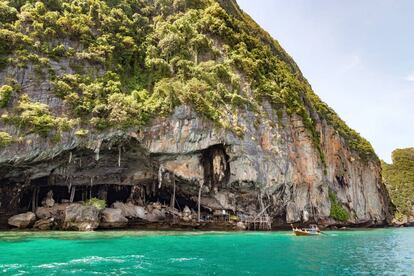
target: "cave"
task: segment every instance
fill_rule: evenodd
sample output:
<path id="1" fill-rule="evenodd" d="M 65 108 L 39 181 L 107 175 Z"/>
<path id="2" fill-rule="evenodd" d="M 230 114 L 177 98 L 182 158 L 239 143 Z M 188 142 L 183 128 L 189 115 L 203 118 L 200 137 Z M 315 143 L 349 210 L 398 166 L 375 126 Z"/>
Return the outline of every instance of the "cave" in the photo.
<path id="1" fill-rule="evenodd" d="M 53 198 L 56 203 L 62 203 L 70 201 L 71 193 L 71 189 L 74 189 L 73 202 L 84 201 L 94 197 L 107 200 L 107 207 L 117 201 L 126 202 L 131 194 L 131 186 L 111 185 L 96 185 L 90 186 L 84 185 L 74 186 L 48 185 L 44 178 L 40 179 L 37 179 L 32 182 L 29 188 L 25 189 L 19 196 L 18 205 L 18 209 L 23 212 L 26 211 L 33 211 L 33 207 L 40 207 L 42 199 L 44 199 L 49 191 L 53 191 Z M 33 199 L 35 199 L 35 203 L 33 203 Z"/>
<path id="2" fill-rule="evenodd" d="M 0 203 L 0 212 L 7 213 L 6 217 L 20 213 L 32 211 L 41 206 L 49 191 L 53 192 L 54 203 L 83 202 L 91 198 L 105 199 L 107 207 L 111 207 L 114 202 L 130 202 L 139 206 L 146 206 L 150 203 L 158 202 L 165 206 L 173 207 L 182 212 L 187 207 L 197 213 L 198 208 L 198 198 L 199 184 L 190 180 L 175 174 L 174 167 L 165 167 L 164 171 L 160 170 L 164 164 L 171 160 L 173 162 L 180 159 L 174 156 L 164 156 L 152 155 L 147 152 L 135 141 L 129 141 L 120 145 L 108 142 L 102 142 L 98 151 L 87 149 L 75 149 L 63 152 L 50 160 L 34 163 L 29 167 L 24 164 L 20 165 L 0 176 L 0 181 L 5 184 L 0 190 L 3 194 Z M 229 157 L 226 153 L 226 147 L 222 144 L 216 144 L 193 154 L 198 157 L 204 179 L 204 185 L 210 191 L 228 189 L 227 185 L 230 175 Z M 214 210 L 202 205 L 200 205 L 200 216 L 205 219 L 212 216 Z M 161 186 L 159 183 L 160 171 L 163 175 Z M 209 195 L 203 192 L 202 197 Z M 0 224 L 7 225 L 6 221 Z"/>
<path id="3" fill-rule="evenodd" d="M 229 157 L 226 152 L 225 146 L 222 144 L 218 144 L 209 147 L 202 152 L 201 162 L 203 166 L 204 170 L 204 175 L 205 183 L 209 184 L 211 188 L 217 187 L 218 188 L 224 188 L 228 182 L 230 176 L 230 172 Z"/>

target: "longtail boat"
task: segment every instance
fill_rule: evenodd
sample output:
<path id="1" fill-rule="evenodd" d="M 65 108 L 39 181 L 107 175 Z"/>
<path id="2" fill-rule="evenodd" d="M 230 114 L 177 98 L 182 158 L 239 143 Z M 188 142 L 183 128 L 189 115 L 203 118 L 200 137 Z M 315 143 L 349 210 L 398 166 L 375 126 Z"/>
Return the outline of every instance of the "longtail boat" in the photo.
<path id="1" fill-rule="evenodd" d="M 293 227 L 293 225 L 290 226 L 292 226 L 292 230 L 296 236 L 313 236 L 320 235 L 320 231 L 317 225 L 310 225 L 310 228 L 301 228 Z"/>

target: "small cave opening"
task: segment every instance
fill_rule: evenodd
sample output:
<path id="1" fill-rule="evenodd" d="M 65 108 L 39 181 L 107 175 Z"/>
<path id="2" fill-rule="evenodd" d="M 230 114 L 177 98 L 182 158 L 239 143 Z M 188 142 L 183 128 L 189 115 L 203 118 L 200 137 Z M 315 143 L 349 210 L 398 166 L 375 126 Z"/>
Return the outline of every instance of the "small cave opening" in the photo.
<path id="1" fill-rule="evenodd" d="M 174 205 L 172 206 L 178 210 L 183 211 L 186 206 L 191 210 L 197 213 L 198 207 L 198 203 L 194 193 L 194 195 L 190 195 L 183 192 L 180 188 L 180 184 L 176 183 L 177 184 L 176 189 Z M 166 206 L 171 206 L 171 202 L 173 197 L 173 187 L 165 185 L 153 192 L 146 196 L 146 203 L 154 202 L 158 202 Z M 212 211 L 206 208 L 201 205 L 200 211 L 202 215 L 205 214 L 210 214 Z M 181 182 L 180 181 L 181 185 L 186 185 Z"/>
<path id="2" fill-rule="evenodd" d="M 229 157 L 226 152 L 225 146 L 222 144 L 218 144 L 210 147 L 204 150 L 202 154 L 201 162 L 204 168 L 204 175 L 205 183 L 211 187 L 216 187 L 221 188 L 227 184 L 230 176 L 230 168 Z"/>
<path id="3" fill-rule="evenodd" d="M 113 185 L 104 185 L 107 187 L 96 187 L 101 189 L 101 194 L 106 192 L 107 196 L 106 198 L 107 204 L 107 206 L 111 206 L 114 203 L 118 201 L 122 202 L 126 202 L 130 196 L 131 194 L 131 186 Z M 95 193 L 96 197 L 102 198 L 99 194 L 99 190 L 98 189 Z"/>
<path id="4" fill-rule="evenodd" d="M 341 187 L 345 187 L 349 185 L 347 183 L 344 176 L 342 175 L 336 175 L 335 177 L 337 182 L 340 186 Z"/>
<path id="5" fill-rule="evenodd" d="M 171 200 L 172 196 L 172 190 L 168 188 L 170 187 L 164 187 L 166 188 L 158 189 L 157 191 L 146 196 L 146 201 L 151 202 L 159 202 L 162 204 L 166 205 L 170 205 Z M 177 194 L 176 196 L 176 201 L 177 199 Z"/>
<path id="6" fill-rule="evenodd" d="M 31 210 L 31 206 L 33 190 L 31 189 L 26 189 L 21 193 L 19 205 L 20 208 L 19 212 L 25 212 Z"/>

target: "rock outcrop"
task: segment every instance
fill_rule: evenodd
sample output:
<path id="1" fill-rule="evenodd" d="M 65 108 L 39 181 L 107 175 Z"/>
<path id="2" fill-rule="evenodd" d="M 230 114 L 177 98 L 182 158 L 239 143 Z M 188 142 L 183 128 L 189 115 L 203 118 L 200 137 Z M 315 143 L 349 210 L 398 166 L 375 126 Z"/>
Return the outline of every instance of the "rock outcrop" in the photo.
<path id="1" fill-rule="evenodd" d="M 36 217 L 34 213 L 30 212 L 26 212 L 26 213 L 19 214 L 11 217 L 8 219 L 8 224 L 15 227 L 22 229 L 26 228 L 35 222 Z"/>
<path id="2" fill-rule="evenodd" d="M 122 216 L 129 218 L 137 218 L 146 219 L 147 212 L 144 208 L 144 207 L 133 205 L 135 204 L 129 203 L 116 202 L 113 204 L 113 208 L 120 211 Z"/>
<path id="3" fill-rule="evenodd" d="M 110 225 L 123 224 L 130 218 L 154 222 L 168 220 L 167 204 L 173 210 L 181 210 L 181 222 L 227 221 L 230 214 L 245 220 L 238 225 L 248 227 L 249 222 L 264 221 L 273 227 L 286 226 L 290 223 L 317 223 L 322 226 L 337 225 L 384 225 L 391 220 L 389 197 L 381 178 L 381 165 L 367 142 L 345 125 L 334 112 L 317 98 L 289 55 L 260 28 L 251 29 L 253 36 L 250 40 L 233 45 L 225 39 L 229 32 L 231 39 L 244 38 L 236 31 L 256 26 L 238 7 L 234 1 L 204 1 L 212 6 L 189 11 L 186 20 L 197 20 L 196 11 L 204 16 L 203 23 L 211 19 L 231 25 L 214 30 L 215 23 L 193 32 L 212 31 L 203 37 L 214 50 L 198 53 L 195 46 L 191 50 L 192 57 L 170 57 L 174 53 L 159 53 L 160 57 L 144 57 L 126 64 L 112 66 L 114 71 L 137 64 L 140 69 L 130 73 L 144 77 L 150 69 L 167 75 L 150 77 L 148 83 L 137 85 L 137 89 L 146 86 L 155 91 L 126 91 L 140 78 L 136 76 L 127 83 L 121 83 L 122 77 L 111 79 L 117 72 L 105 72 L 105 67 L 88 60 L 80 62 L 64 56 L 50 62 L 44 76 L 39 78 L 39 68 L 32 65 L 21 67 L 6 66 L 0 73 L 1 84 L 12 78 L 22 92 L 11 94 L 9 103 L 1 111 L 0 127 L 4 137 L 4 146 L 0 145 L 0 215 L 36 210 L 38 228 L 48 228 L 52 222 L 62 225 L 62 229 L 94 230 L 102 223 Z M 67 116 L 83 115 L 74 119 L 76 126 L 55 130 L 48 125 L 35 131 L 26 123 L 27 132 L 21 131 L 19 110 L 28 106 L 57 125 Z M 91 196 L 106 200 L 111 209 L 105 209 L 101 221 L 99 209 L 74 203 L 88 200 Z M 77 51 L 76 58 L 92 58 L 96 55 L 85 51 L 100 48 L 79 46 L 70 39 L 61 46 Z M 149 42 L 166 46 L 173 35 L 165 34 L 155 26 L 145 26 L 153 32 Z M 77 64 L 93 75 L 84 80 L 74 71 Z M 105 83 L 78 83 L 77 92 L 69 85 L 81 80 L 85 82 L 95 78 Z M 125 36 L 122 48 L 137 49 L 144 45 L 127 47 L 132 37 Z M 74 108 L 67 103 L 88 97 L 85 101 Z M 158 45 L 146 50 L 145 54 L 164 50 Z M 134 121 L 135 125 L 117 123 L 122 118 L 124 122 Z M 248 68 L 265 64 L 252 73 Z M 198 75 L 204 72 L 210 74 L 197 81 Z M 32 107 L 23 93 L 27 94 L 36 107 Z M 266 54 L 264 58 L 254 56 L 260 51 Z M 23 223 L 12 223 L 28 226 L 27 214 Z M 257 71 L 266 74 L 255 79 Z M 53 76 L 61 76 L 58 84 Z M 124 58 L 138 55 L 127 53 Z M 187 26 L 199 26 L 192 21 Z M 94 29 L 88 35 L 99 33 Z M 208 90 L 212 81 L 214 90 Z M 229 16 L 227 21 L 219 16 Z M 160 103 L 152 101 L 161 97 Z M 180 94 L 185 87 L 187 94 Z M 113 102 L 117 95 L 120 102 Z M 152 20 L 140 20 L 149 24 Z M 264 79 L 268 82 L 255 84 Z M 175 83 L 182 78 L 184 83 Z M 106 98 L 111 93 L 112 101 Z M 130 107 L 128 101 L 135 101 Z M 135 122 L 138 117 L 144 121 Z"/>
<path id="4" fill-rule="evenodd" d="M 84 206 L 80 204 L 70 204 L 65 208 L 64 213 L 63 223 L 62 230 L 90 231 L 96 229 L 99 225 L 100 220 L 99 215 L 99 210 L 92 206 Z"/>
<path id="5" fill-rule="evenodd" d="M 106 208 L 101 212 L 101 222 L 99 226 L 105 228 L 122 228 L 126 226 L 128 222 L 128 219 L 124 216 L 122 214 L 122 209 Z"/>
<path id="6" fill-rule="evenodd" d="M 49 217 L 51 218 L 46 218 L 40 219 L 35 222 L 33 226 L 34 229 L 41 230 L 50 230 L 54 228 L 56 224 L 55 225 L 55 221 L 54 217 Z"/>

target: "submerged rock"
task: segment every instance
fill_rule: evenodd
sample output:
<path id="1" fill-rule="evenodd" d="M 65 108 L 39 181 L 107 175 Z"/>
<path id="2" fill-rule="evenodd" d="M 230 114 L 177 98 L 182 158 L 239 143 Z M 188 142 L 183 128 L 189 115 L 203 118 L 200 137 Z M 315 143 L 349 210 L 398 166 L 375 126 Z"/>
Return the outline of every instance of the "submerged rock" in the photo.
<path id="1" fill-rule="evenodd" d="M 10 217 L 8 220 L 8 224 L 12 226 L 18 227 L 18 228 L 22 229 L 26 228 L 35 222 L 36 218 L 36 215 L 32 212 L 28 212 L 20 214 Z"/>
<path id="2" fill-rule="evenodd" d="M 128 223 L 128 219 L 122 215 L 122 210 L 118 209 L 110 208 L 105 208 L 101 213 L 101 222 L 98 226 L 105 228 L 118 228 L 125 227 Z"/>
<path id="3" fill-rule="evenodd" d="M 92 206 L 86 206 L 76 203 L 67 206 L 64 211 L 64 218 L 62 228 L 64 230 L 90 231 L 96 229 L 99 225 L 99 211 L 96 207 Z"/>

